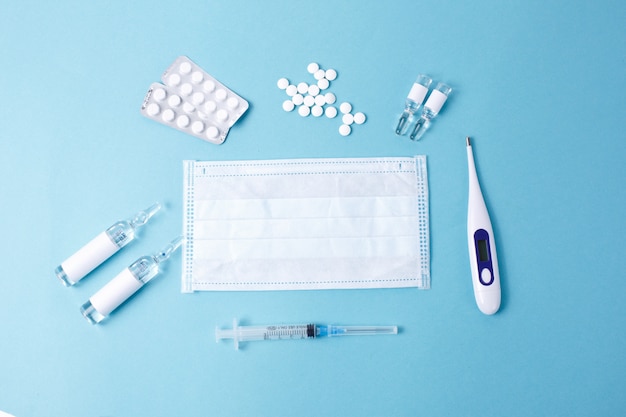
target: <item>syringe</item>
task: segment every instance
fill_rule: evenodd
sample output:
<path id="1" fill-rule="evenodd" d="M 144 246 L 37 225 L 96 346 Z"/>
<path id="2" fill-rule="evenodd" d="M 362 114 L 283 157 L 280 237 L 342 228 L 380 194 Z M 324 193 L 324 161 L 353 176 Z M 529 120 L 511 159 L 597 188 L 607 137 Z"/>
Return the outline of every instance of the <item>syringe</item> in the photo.
<path id="1" fill-rule="evenodd" d="M 238 351 L 240 342 L 267 340 L 284 340 L 313 339 L 323 337 L 362 335 L 398 334 L 398 326 L 350 326 L 328 325 L 304 324 L 282 325 L 246 326 L 239 326 L 237 319 L 233 319 L 233 329 L 222 329 L 216 326 L 216 343 L 223 339 L 233 339 L 235 347 Z"/>

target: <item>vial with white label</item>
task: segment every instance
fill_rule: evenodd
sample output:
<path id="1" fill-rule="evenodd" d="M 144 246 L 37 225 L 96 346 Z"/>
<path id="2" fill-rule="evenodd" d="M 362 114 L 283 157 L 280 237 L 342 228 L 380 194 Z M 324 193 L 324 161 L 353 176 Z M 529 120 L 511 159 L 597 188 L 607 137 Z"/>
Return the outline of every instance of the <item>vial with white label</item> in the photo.
<path id="1" fill-rule="evenodd" d="M 414 83 L 405 101 L 405 108 L 399 120 L 395 131 L 397 135 L 403 135 L 406 131 L 414 115 L 420 107 L 423 102 L 425 97 L 432 82 L 432 80 L 428 75 L 420 74 Z"/>
<path id="2" fill-rule="evenodd" d="M 160 272 L 160 265 L 169 258 L 176 249 L 182 244 L 183 239 L 180 235 L 164 248 L 160 251 L 152 255 L 141 257 L 131 264 L 92 296 L 81 306 L 80 310 L 83 316 L 92 324 L 96 324 L 100 322 L 129 298 Z"/>
<path id="3" fill-rule="evenodd" d="M 131 219 L 123 220 L 117 222 L 101 233 L 71 256 L 55 269 L 55 274 L 65 286 L 71 286 L 75 284 L 123 247 L 132 241 L 135 237 L 135 232 L 137 228 L 143 225 L 160 209 L 161 205 L 157 202 L 146 209 L 139 212 Z"/>
<path id="4" fill-rule="evenodd" d="M 410 135 L 410 139 L 415 140 L 419 140 L 429 127 L 433 118 L 436 117 L 452 90 L 449 86 L 443 83 L 438 83 L 434 90 L 431 93 L 423 107 L 422 113 Z"/>

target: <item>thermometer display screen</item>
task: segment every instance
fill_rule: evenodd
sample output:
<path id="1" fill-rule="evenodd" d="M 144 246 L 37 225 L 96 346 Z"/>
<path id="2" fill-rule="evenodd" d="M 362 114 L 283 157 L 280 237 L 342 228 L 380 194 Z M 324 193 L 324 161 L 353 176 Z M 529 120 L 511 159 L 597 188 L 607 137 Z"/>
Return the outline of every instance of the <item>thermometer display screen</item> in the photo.
<path id="1" fill-rule="evenodd" d="M 489 251 L 487 243 L 487 240 L 482 239 L 478 239 L 477 242 L 478 249 L 479 259 L 482 262 L 488 262 L 489 260 Z"/>

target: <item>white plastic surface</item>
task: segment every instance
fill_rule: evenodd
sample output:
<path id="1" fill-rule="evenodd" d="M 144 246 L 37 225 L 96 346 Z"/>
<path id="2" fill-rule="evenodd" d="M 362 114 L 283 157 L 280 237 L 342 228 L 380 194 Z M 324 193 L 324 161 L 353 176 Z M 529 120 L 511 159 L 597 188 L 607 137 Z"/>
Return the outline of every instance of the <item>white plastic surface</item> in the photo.
<path id="1" fill-rule="evenodd" d="M 103 316 L 107 316 L 144 285 L 134 277 L 130 270 L 126 268 L 119 274 L 92 296 L 89 300 L 94 308 Z"/>
<path id="2" fill-rule="evenodd" d="M 66 260 L 61 265 L 69 280 L 75 283 L 81 279 L 107 259 L 118 251 L 119 247 L 113 243 L 106 232 L 102 232 Z"/>

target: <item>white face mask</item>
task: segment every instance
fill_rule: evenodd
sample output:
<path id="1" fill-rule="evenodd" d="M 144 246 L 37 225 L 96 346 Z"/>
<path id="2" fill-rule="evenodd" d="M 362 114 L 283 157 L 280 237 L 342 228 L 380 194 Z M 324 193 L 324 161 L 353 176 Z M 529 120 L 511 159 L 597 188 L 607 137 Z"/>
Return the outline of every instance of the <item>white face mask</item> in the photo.
<path id="1" fill-rule="evenodd" d="M 426 160 L 424 155 L 413 158 L 374 158 L 306 159 L 252 161 L 184 161 L 184 232 L 186 239 L 183 251 L 182 292 L 201 290 L 279 290 L 414 287 L 425 289 L 430 288 L 428 196 Z"/>

